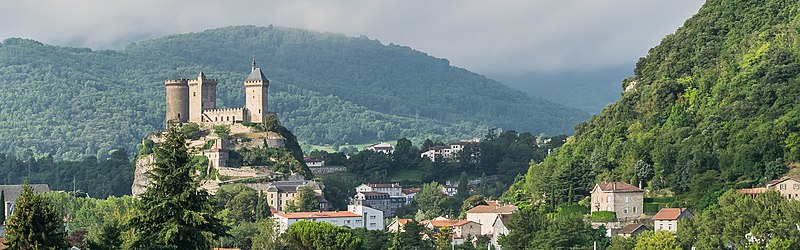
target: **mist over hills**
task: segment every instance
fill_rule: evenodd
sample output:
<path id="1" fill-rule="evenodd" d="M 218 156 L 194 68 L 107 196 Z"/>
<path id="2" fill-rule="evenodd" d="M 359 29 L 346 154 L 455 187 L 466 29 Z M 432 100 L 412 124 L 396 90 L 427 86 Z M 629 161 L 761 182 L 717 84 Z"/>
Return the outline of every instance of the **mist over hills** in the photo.
<path id="1" fill-rule="evenodd" d="M 163 128 L 164 102 L 163 81 L 168 78 L 193 77 L 202 70 L 211 78 L 219 78 L 218 105 L 224 107 L 240 106 L 244 103 L 242 81 L 249 69 L 250 60 L 253 55 L 271 80 L 270 106 L 280 117 L 283 123 L 303 141 L 316 144 L 343 144 L 395 139 L 402 137 L 448 140 L 482 135 L 490 127 L 553 134 L 570 132 L 574 124 L 588 116 L 583 112 L 525 94 L 486 77 L 450 65 L 447 60 L 432 57 L 407 47 L 392 44 L 386 45 L 367 38 L 278 27 L 237 26 L 171 36 L 134 43 L 123 49 L 94 51 L 90 49 L 53 46 L 26 39 L 6 39 L 0 46 L 0 101 L 4 108 L 0 112 L 0 148 L 9 153 L 47 153 L 70 159 L 91 155 L 102 157 L 115 147 L 125 147 L 131 152 L 142 136 Z"/>

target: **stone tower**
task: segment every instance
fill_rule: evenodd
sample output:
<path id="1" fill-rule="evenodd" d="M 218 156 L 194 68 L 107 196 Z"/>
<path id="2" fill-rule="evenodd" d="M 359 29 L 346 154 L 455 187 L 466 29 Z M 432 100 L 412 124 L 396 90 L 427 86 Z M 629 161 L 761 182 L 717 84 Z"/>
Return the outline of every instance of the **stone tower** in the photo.
<path id="1" fill-rule="evenodd" d="M 203 110 L 216 109 L 216 90 L 217 80 L 213 79 L 206 79 L 204 73 L 200 72 L 197 78 L 198 79 L 188 80 L 189 115 L 189 121 L 198 123 L 203 122 Z"/>
<path id="2" fill-rule="evenodd" d="M 189 118 L 189 88 L 187 79 L 178 79 L 174 80 L 165 80 L 166 90 L 166 120 L 169 121 L 186 122 Z"/>
<path id="3" fill-rule="evenodd" d="M 253 60 L 251 70 L 251 72 L 245 80 L 244 84 L 246 91 L 246 106 L 248 117 L 250 122 L 263 122 L 263 117 L 268 113 L 268 94 L 269 80 L 264 75 L 261 69 L 256 66 L 255 58 Z"/>

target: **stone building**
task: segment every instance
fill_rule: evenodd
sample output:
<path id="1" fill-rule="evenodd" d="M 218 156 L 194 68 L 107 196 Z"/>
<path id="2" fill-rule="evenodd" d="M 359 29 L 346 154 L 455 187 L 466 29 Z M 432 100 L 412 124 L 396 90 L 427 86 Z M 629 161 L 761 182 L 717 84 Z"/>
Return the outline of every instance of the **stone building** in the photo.
<path id="1" fill-rule="evenodd" d="M 301 187 L 306 186 L 311 187 L 315 193 L 320 206 L 320 210 L 324 211 L 328 209 L 328 202 L 323 197 L 323 193 L 324 185 L 319 182 L 311 180 L 300 180 L 296 181 L 277 181 L 270 183 L 266 189 L 265 193 L 268 205 L 278 211 L 284 211 L 290 202 L 297 202 L 298 196 L 298 191 Z"/>
<path id="2" fill-rule="evenodd" d="M 685 218 L 690 218 L 694 216 L 688 209 L 684 208 L 663 208 L 651 219 L 654 223 L 654 227 L 655 231 L 668 231 L 677 232 L 678 225 L 678 221 Z"/>
<path id="3" fill-rule="evenodd" d="M 216 104 L 216 89 L 218 81 L 214 79 L 208 79 L 203 72 L 200 72 L 196 79 L 180 79 L 166 80 L 166 121 L 188 122 L 212 124 L 231 124 L 245 122 L 262 122 L 264 117 L 268 112 L 268 95 L 269 81 L 264 75 L 261 69 L 256 66 L 255 58 L 252 63 L 251 71 L 244 81 L 246 94 L 245 107 L 217 109 Z"/>
<path id="4" fill-rule="evenodd" d="M 622 221 L 626 221 L 636 219 L 643 213 L 643 190 L 629 184 L 622 182 L 609 182 L 605 183 L 597 183 L 591 192 L 591 212 L 600 211 L 608 211 L 615 212 L 617 220 Z"/>

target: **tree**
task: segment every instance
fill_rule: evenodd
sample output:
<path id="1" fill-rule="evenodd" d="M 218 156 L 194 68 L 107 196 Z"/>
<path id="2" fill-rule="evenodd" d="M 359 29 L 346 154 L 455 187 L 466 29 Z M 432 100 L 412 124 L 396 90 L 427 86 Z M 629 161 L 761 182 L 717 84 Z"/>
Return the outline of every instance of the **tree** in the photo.
<path id="1" fill-rule="evenodd" d="M 632 237 L 628 238 L 619 236 L 615 236 L 611 238 L 611 241 L 610 245 L 605 249 L 608 250 L 630 250 L 635 248 L 636 244 L 636 238 Z"/>
<path id="2" fill-rule="evenodd" d="M 432 183 L 425 184 L 420 192 L 414 198 L 420 211 L 425 215 L 418 220 L 434 218 L 443 215 L 443 211 L 442 204 L 447 197 L 442 191 L 440 185 L 436 182 L 430 182 Z"/>
<path id="3" fill-rule="evenodd" d="M 191 176 L 194 171 L 184 142 L 184 138 L 179 132 L 176 126 L 170 126 L 166 132 L 164 141 L 155 150 L 155 161 L 153 169 L 147 174 L 152 182 L 150 187 L 140 196 L 141 200 L 136 205 L 136 213 L 127 224 L 133 231 L 133 237 L 129 244 L 130 248 L 141 249 L 210 249 L 213 245 L 213 241 L 223 236 L 230 236 L 226 233 L 229 228 L 222 224 L 221 220 L 214 216 L 214 212 L 205 190 L 199 189 L 199 182 Z"/>
<path id="4" fill-rule="evenodd" d="M 387 249 L 391 247 L 391 243 L 389 240 L 389 233 L 379 230 L 367 230 L 363 228 L 357 228 L 353 229 L 353 233 L 363 242 L 361 250 L 382 250 Z"/>
<path id="5" fill-rule="evenodd" d="M 479 205 L 486 205 L 486 199 L 484 196 L 480 195 L 473 195 L 463 201 L 461 208 L 461 213 L 459 217 L 461 218 L 465 218 L 466 216 L 466 211 L 467 211 Z"/>
<path id="6" fill-rule="evenodd" d="M 681 248 L 675 236 L 675 233 L 669 231 L 664 230 L 655 232 L 648 231 L 638 235 L 634 249 L 637 250 L 667 250 L 671 249 L 680 250 Z"/>
<path id="7" fill-rule="evenodd" d="M 432 242 L 423 238 L 422 235 L 425 231 L 425 226 L 415 221 L 410 221 L 404 225 L 402 231 L 395 233 L 392 242 L 392 246 L 388 249 L 393 250 L 418 250 L 433 249 L 434 246 Z"/>
<path id="8" fill-rule="evenodd" d="M 468 197 L 469 195 L 469 191 L 467 173 L 462 171 L 458 183 L 457 191 L 457 195 L 462 198 Z"/>
<path id="9" fill-rule="evenodd" d="M 284 248 L 284 243 L 278 235 L 276 228 L 275 222 L 270 218 L 266 218 L 257 221 L 255 225 L 258 230 L 258 234 L 252 238 L 252 246 L 251 246 L 253 250 L 267 250 L 280 249 Z"/>
<path id="10" fill-rule="evenodd" d="M 435 246 L 437 250 L 444 250 L 451 249 L 452 242 L 453 238 L 453 233 L 451 228 L 446 226 L 441 228 L 435 234 Z"/>
<path id="11" fill-rule="evenodd" d="M 285 210 L 288 212 L 304 212 L 319 211 L 319 203 L 316 192 L 311 187 L 307 186 L 301 186 L 297 191 L 297 197 L 295 201 L 288 204 Z"/>
<path id="12" fill-rule="evenodd" d="M 229 210 L 231 218 L 237 221 L 248 222 L 253 222 L 256 218 L 256 212 L 258 197 L 255 191 L 251 189 L 247 188 L 237 194 L 229 201 L 225 204 L 225 208 Z"/>
<path id="13" fill-rule="evenodd" d="M 52 204 L 41 196 L 33 193 L 33 189 L 26 181 L 22 187 L 20 195 L 16 202 L 14 210 L 6 225 L 6 240 L 5 245 L 10 249 L 66 249 L 68 245 L 65 239 L 66 235 L 62 220 L 63 216 L 56 211 Z"/>
<path id="14" fill-rule="evenodd" d="M 194 140 L 199 139 L 202 134 L 201 133 L 200 127 L 198 124 L 194 123 L 183 123 L 181 127 L 181 132 L 185 138 L 191 139 Z"/>
<path id="15" fill-rule="evenodd" d="M 294 249 L 341 250 L 354 250 L 359 249 L 362 243 L 360 239 L 354 235 L 350 228 L 336 226 L 327 222 L 304 221 L 300 221 L 290 225 L 285 234 L 287 239 L 288 246 Z"/>
<path id="16" fill-rule="evenodd" d="M 544 235 L 543 231 L 546 229 L 548 223 L 547 219 L 543 214 L 528 207 L 524 207 L 512 214 L 509 220 L 507 227 L 510 232 L 506 235 L 500 236 L 499 240 L 499 244 L 505 248 L 512 249 L 526 249 L 536 247 L 538 246 L 544 248 L 542 244 L 541 240 L 537 240 L 537 235 Z"/>
<path id="17" fill-rule="evenodd" d="M 230 138 L 230 126 L 226 125 L 217 125 L 213 127 L 213 130 L 214 132 L 219 138 L 224 140 Z"/>
<path id="18" fill-rule="evenodd" d="M 99 232 L 91 233 L 87 240 L 86 244 L 88 249 L 93 250 L 111 250 L 122 249 L 123 244 L 122 233 L 123 229 L 119 223 L 120 222 L 112 221 L 103 224 Z"/>

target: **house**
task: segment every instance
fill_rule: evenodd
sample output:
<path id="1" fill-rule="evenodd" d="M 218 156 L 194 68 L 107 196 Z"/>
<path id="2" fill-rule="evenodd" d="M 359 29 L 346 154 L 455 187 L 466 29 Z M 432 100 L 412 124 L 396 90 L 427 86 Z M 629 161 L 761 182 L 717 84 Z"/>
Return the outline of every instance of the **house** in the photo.
<path id="1" fill-rule="evenodd" d="M 633 224 L 629 224 L 622 228 L 618 233 L 621 237 L 629 238 L 630 237 L 634 237 L 646 231 L 650 230 L 651 229 L 646 226 L 642 224 L 634 223 Z"/>
<path id="2" fill-rule="evenodd" d="M 386 154 L 391 154 L 393 153 L 395 149 L 393 145 L 386 143 L 382 142 L 380 143 L 371 145 L 366 147 L 365 150 L 369 150 Z"/>
<path id="3" fill-rule="evenodd" d="M 491 243 L 498 250 L 502 248 L 499 244 L 499 238 L 502 236 L 507 235 L 509 231 L 507 227 L 511 216 L 511 214 L 499 214 L 496 218 L 492 225 Z"/>
<path id="4" fill-rule="evenodd" d="M 509 215 L 513 213 L 517 210 L 516 206 L 507 204 L 503 204 L 498 201 L 490 201 L 485 205 L 480 205 L 475 207 L 471 209 L 466 212 L 466 216 L 467 220 L 473 221 L 481 224 L 481 235 L 491 235 L 493 232 L 493 228 L 492 226 L 499 215 L 503 215 L 504 214 Z"/>
<path id="5" fill-rule="evenodd" d="M 7 219 L 12 214 L 15 207 L 16 200 L 19 198 L 23 185 L 0 185 L 0 190 L 4 195 L 5 202 L 4 207 L 4 213 Z M 48 184 L 29 184 L 32 189 L 34 193 L 49 192 L 50 190 Z"/>
<path id="6" fill-rule="evenodd" d="M 454 184 L 449 181 L 446 181 L 446 183 L 442 185 L 440 185 L 441 191 L 449 197 L 455 196 L 457 194 L 458 190 L 458 183 Z"/>
<path id="7" fill-rule="evenodd" d="M 398 197 L 403 196 L 402 191 L 402 187 L 398 183 L 384 184 L 375 184 L 365 183 L 367 184 L 362 184 L 356 187 L 356 192 L 380 192 L 390 194 L 388 195 Z"/>
<path id="8" fill-rule="evenodd" d="M 391 222 L 387 228 L 387 231 L 397 233 L 395 232 L 400 232 L 404 231 L 404 228 L 403 227 L 409 222 L 413 221 L 413 219 L 395 219 L 395 220 Z"/>
<path id="9" fill-rule="evenodd" d="M 325 161 L 319 158 L 305 157 L 304 156 L 304 161 L 308 167 L 322 167 L 325 165 Z"/>
<path id="10" fill-rule="evenodd" d="M 449 158 L 455 156 L 455 154 L 461 152 L 467 145 L 472 144 L 479 142 L 478 138 L 473 140 L 456 142 L 448 145 L 442 146 L 437 146 L 430 148 L 425 152 L 421 153 L 421 157 L 427 158 L 433 161 L 440 157 L 445 158 Z"/>
<path id="11" fill-rule="evenodd" d="M 406 205 L 410 205 L 417 193 L 421 192 L 422 188 L 402 188 L 401 192 L 404 196 L 406 199 Z"/>
<path id="12" fill-rule="evenodd" d="M 380 211 L 366 207 L 361 206 L 349 205 L 348 211 L 322 212 L 305 212 L 283 213 L 276 213 L 272 215 L 277 224 L 277 230 L 282 233 L 286 231 L 290 225 L 298 221 L 309 220 L 330 223 L 334 225 L 352 228 L 364 228 L 368 230 L 383 230 L 383 217 Z"/>
<path id="13" fill-rule="evenodd" d="M 357 205 L 369 206 L 369 207 L 383 211 L 383 215 L 387 218 L 392 217 L 398 208 L 403 206 L 407 203 L 405 197 L 399 196 L 391 196 L 387 193 L 379 192 L 358 192 L 352 201 L 352 204 Z"/>
<path id="14" fill-rule="evenodd" d="M 381 230 L 381 231 L 385 229 L 383 211 L 366 206 L 360 205 L 348 205 L 348 211 L 361 215 L 363 223 L 362 227 L 368 230 Z"/>
<path id="15" fill-rule="evenodd" d="M 654 221 L 654 230 L 657 231 L 664 231 L 662 230 L 677 232 L 678 220 L 685 218 L 690 218 L 694 215 L 690 211 L 685 208 L 663 208 L 652 218 L 650 219 Z"/>
<path id="16" fill-rule="evenodd" d="M 792 199 L 796 199 L 800 200 L 800 176 L 787 176 L 771 181 L 766 184 L 766 188 L 769 189 L 778 191 L 782 195 L 788 198 Z"/>
<path id="17" fill-rule="evenodd" d="M 328 222 L 334 225 L 352 228 L 363 228 L 364 226 L 363 217 L 359 214 L 348 211 L 326 212 L 305 212 L 283 213 L 275 213 L 273 216 L 277 224 L 277 228 L 278 232 L 282 233 L 286 231 L 290 225 L 298 221 L 309 220 L 320 222 Z"/>
<path id="18" fill-rule="evenodd" d="M 600 211 L 610 211 L 616 213 L 616 218 L 620 221 L 624 221 L 636 219 L 643 213 L 643 190 L 629 184 L 622 182 L 609 182 L 605 183 L 597 183 L 591 192 L 591 212 Z"/>
<path id="19" fill-rule="evenodd" d="M 320 182 L 311 180 L 296 180 L 294 181 L 276 181 L 268 184 L 265 193 L 264 191 L 267 200 L 267 204 L 278 211 L 284 211 L 287 205 L 291 202 L 295 202 L 298 198 L 297 192 L 301 187 L 306 186 L 313 189 L 320 204 L 320 210 L 328 210 L 328 202 L 324 199 L 323 194 L 324 185 Z"/>
<path id="20" fill-rule="evenodd" d="M 453 237 L 453 245 L 463 244 L 465 241 L 469 241 L 472 237 L 480 235 L 481 229 L 481 224 L 473 221 L 467 220 L 451 220 L 441 217 L 431 220 L 427 220 L 420 222 L 426 227 L 432 229 L 439 230 L 444 227 L 448 227 L 452 229 Z"/>

